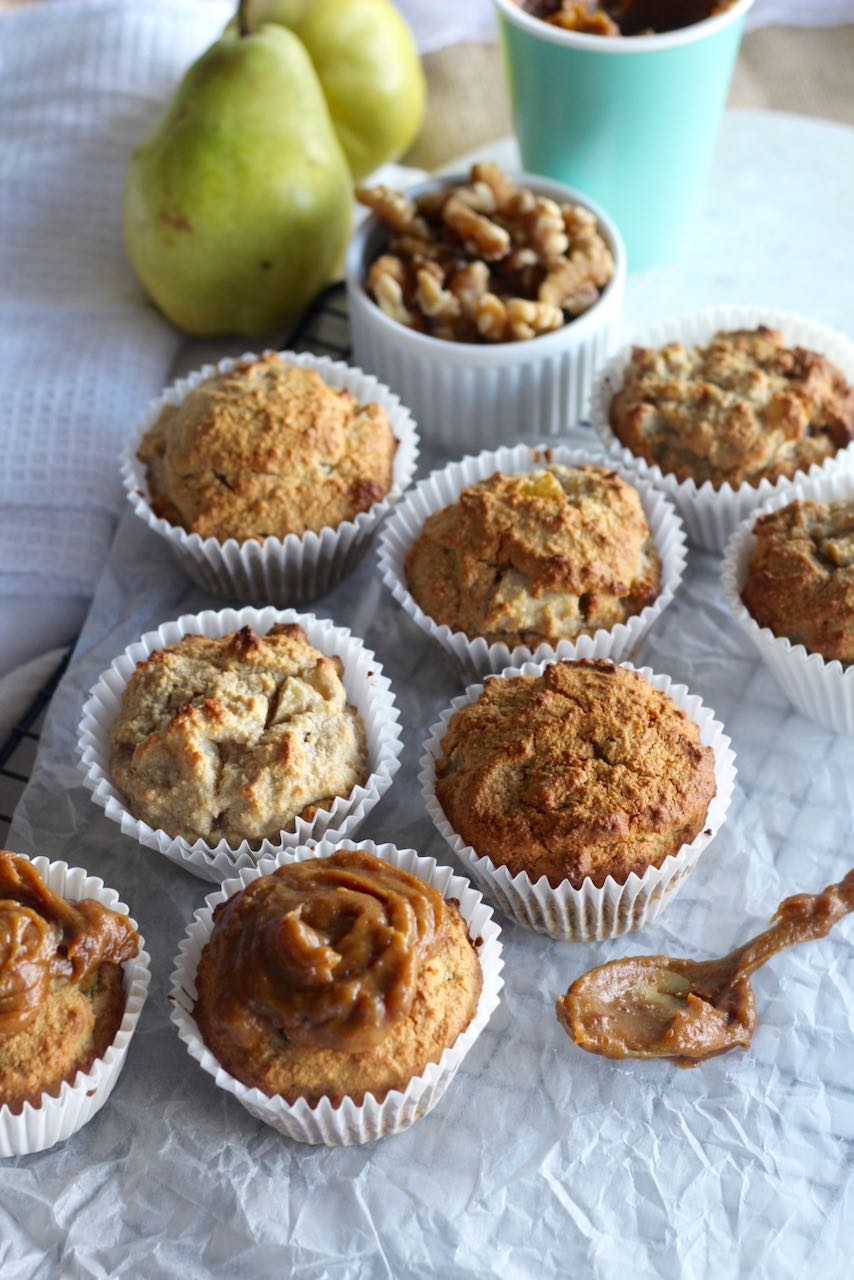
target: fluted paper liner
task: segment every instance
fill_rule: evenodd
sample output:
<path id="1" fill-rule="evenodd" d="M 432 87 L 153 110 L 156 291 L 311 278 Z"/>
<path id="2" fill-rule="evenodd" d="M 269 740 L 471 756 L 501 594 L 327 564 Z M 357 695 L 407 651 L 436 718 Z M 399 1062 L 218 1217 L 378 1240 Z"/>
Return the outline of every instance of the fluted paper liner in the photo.
<path id="1" fill-rule="evenodd" d="M 512 876 L 507 868 L 476 852 L 453 828 L 435 794 L 435 767 L 450 718 L 461 707 L 477 700 L 485 685 L 473 684 L 455 700 L 432 727 L 425 743 L 419 775 L 425 805 L 437 829 L 490 900 L 526 927 L 569 942 L 603 940 L 645 927 L 657 918 L 722 826 L 731 801 L 736 775 L 734 753 L 720 723 L 697 695 L 667 677 L 625 662 L 618 664 L 641 675 L 652 686 L 668 695 L 700 729 L 701 742 L 714 750 L 716 791 L 709 806 L 703 830 L 694 840 L 664 860 L 660 867 L 650 867 L 642 877 L 633 872 L 622 885 L 609 876 L 600 888 L 588 878 L 578 890 L 566 882 L 554 889 L 544 876 L 534 883 L 525 871 Z M 541 675 L 550 662 L 540 662 L 505 669 L 500 678 Z"/>
<path id="2" fill-rule="evenodd" d="M 465 878 L 410 849 L 400 850 L 393 845 L 346 841 L 334 846 L 324 841 L 317 845 L 282 853 L 224 883 L 196 914 L 181 942 L 172 977 L 171 1016 L 191 1056 L 212 1076 L 217 1084 L 235 1097 L 255 1117 L 296 1141 L 333 1146 L 361 1144 L 402 1131 L 433 1110 L 498 1004 L 503 983 L 500 932 L 491 909 Z M 211 934 L 213 909 L 260 875 L 269 874 L 279 866 L 348 849 L 365 850 L 431 885 L 444 897 L 457 900 L 471 940 L 481 940 L 477 950 L 484 982 L 474 1017 L 452 1045 L 444 1050 L 438 1062 L 428 1064 L 423 1073 L 412 1078 L 404 1090 L 391 1090 L 381 1102 L 369 1093 L 361 1105 L 345 1097 L 337 1108 L 325 1097 L 312 1106 L 302 1098 L 293 1104 L 240 1083 L 222 1067 L 201 1038 L 193 1014 L 197 994 L 195 979 L 201 953 Z"/>
<path id="3" fill-rule="evenodd" d="M 123 963 L 125 1010 L 116 1036 L 103 1055 L 95 1061 L 87 1072 L 79 1071 L 72 1081 L 63 1082 L 56 1095 L 44 1094 L 36 1107 L 27 1102 L 16 1116 L 7 1106 L 0 1106 L 0 1157 L 30 1154 L 47 1149 L 77 1132 L 104 1106 L 113 1090 L 124 1065 L 129 1045 L 146 998 L 150 980 L 149 957 L 144 948 L 144 941 L 141 937 L 137 957 Z M 105 886 L 103 881 L 80 868 L 39 856 L 31 859 L 34 868 L 52 890 L 72 900 L 95 899 L 118 914 L 129 915 L 128 907 L 120 900 L 116 891 Z"/>
<path id="4" fill-rule="evenodd" d="M 747 576 L 749 560 L 755 545 L 754 527 L 759 516 L 780 508 L 795 500 L 826 502 L 847 501 L 854 504 L 854 474 L 838 472 L 805 478 L 784 494 L 777 495 L 749 517 L 733 534 L 728 544 L 722 566 L 721 579 L 727 604 L 734 618 L 752 642 L 784 693 L 802 714 L 837 732 L 854 733 L 854 664 L 846 667 L 838 660 L 829 661 L 784 637 L 777 637 L 768 627 L 760 627 L 741 600 L 741 592 Z"/>
<path id="5" fill-rule="evenodd" d="M 412 481 L 418 457 L 418 436 L 414 421 L 397 396 L 374 377 L 344 363 L 315 355 L 279 352 L 283 362 L 316 371 L 332 387 L 349 390 L 361 404 L 378 403 L 386 410 L 397 444 L 390 493 L 354 518 L 316 532 L 242 541 L 200 537 L 155 515 L 151 507 L 145 465 L 136 457 L 141 440 L 166 405 L 177 405 L 201 382 L 216 373 L 228 371 L 241 361 L 258 359 L 253 353 L 212 363 L 173 383 L 149 408 L 127 442 L 121 454 L 121 476 L 133 511 L 156 533 L 166 539 L 180 564 L 192 579 L 213 594 L 257 604 L 287 605 L 312 600 L 326 593 L 356 566 L 380 521 Z"/>
<path id="6" fill-rule="evenodd" d="M 355 832 L 390 785 L 399 767 L 402 744 L 398 713 L 390 683 L 373 653 L 347 629 L 307 613 L 270 607 L 260 610 L 250 607 L 184 616 L 145 634 L 123 652 L 101 676 L 84 706 L 77 738 L 83 779 L 95 802 L 128 835 L 200 877 L 218 883 L 245 867 L 254 867 L 265 857 L 321 837 L 333 842 Z M 119 711 L 124 690 L 138 663 L 146 660 L 156 650 L 175 645 L 186 635 L 197 634 L 218 638 L 249 625 L 261 636 L 277 623 L 297 623 L 305 629 L 309 643 L 328 656 L 338 656 L 344 665 L 343 679 L 348 701 L 358 711 L 366 728 L 369 777 L 346 796 L 336 798 L 329 809 L 319 809 L 312 819 L 296 818 L 292 829 L 281 833 L 277 839 L 263 839 L 254 849 L 246 839 L 235 847 L 222 840 L 213 847 L 200 839 L 192 842 L 152 827 L 132 815 L 111 779 L 109 731 Z"/>
<path id="7" fill-rule="evenodd" d="M 555 464 L 572 467 L 591 465 L 613 468 L 613 460 L 596 452 L 556 446 L 545 449 L 522 444 L 469 456 L 434 472 L 408 492 L 384 527 L 379 540 L 378 559 L 383 581 L 412 620 L 459 662 L 463 669 L 479 674 L 498 673 L 506 667 L 556 658 L 607 658 L 616 661 L 632 656 L 673 597 L 683 577 L 687 556 L 683 526 L 671 503 L 649 483 L 617 467 L 623 478 L 637 489 L 661 560 L 661 590 L 656 600 L 632 617 L 610 629 L 559 642 L 556 646 L 541 644 L 535 651 L 521 644 L 512 650 L 502 642 L 490 644 L 483 636 L 472 640 L 464 633 L 436 623 L 420 607 L 408 589 L 405 573 L 405 558 L 428 516 L 456 501 L 463 489 L 498 472 L 509 474 L 525 473 Z"/>
<path id="8" fill-rule="evenodd" d="M 796 481 L 854 468 L 854 444 L 791 478 L 772 482 L 764 478 L 758 485 L 741 484 L 735 487 L 726 482 L 716 490 L 708 480 L 699 486 L 693 479 L 681 481 L 625 448 L 610 427 L 609 414 L 611 401 L 621 385 L 623 373 L 630 358 L 632 346 L 658 347 L 676 340 L 688 347 L 707 344 L 717 332 L 764 325 L 781 331 L 789 345 L 798 345 L 824 355 L 841 370 L 848 381 L 854 384 L 854 343 L 836 330 L 790 312 L 754 307 L 716 307 L 660 324 L 642 334 L 610 359 L 597 377 L 591 397 L 591 424 L 610 456 L 639 478 L 648 479 L 670 497 L 684 520 L 690 543 L 709 550 L 721 551 L 740 522 L 775 495 L 791 492 Z"/>

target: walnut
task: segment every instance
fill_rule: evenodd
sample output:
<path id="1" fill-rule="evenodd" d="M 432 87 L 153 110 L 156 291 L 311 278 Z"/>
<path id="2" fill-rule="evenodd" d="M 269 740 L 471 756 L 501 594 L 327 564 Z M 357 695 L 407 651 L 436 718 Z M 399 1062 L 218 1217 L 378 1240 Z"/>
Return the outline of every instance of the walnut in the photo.
<path id="1" fill-rule="evenodd" d="M 372 188 L 357 187 L 356 194 L 358 201 L 372 209 L 379 218 L 394 231 L 401 234 L 409 234 L 429 239 L 430 232 L 426 221 L 418 214 L 414 202 L 403 193 L 393 191 L 383 185 Z"/>
<path id="2" fill-rule="evenodd" d="M 423 267 L 415 273 L 417 283 L 415 297 L 421 309 L 426 316 L 447 319 L 455 318 L 461 311 L 460 301 L 450 290 L 443 288 L 442 283 L 436 279 L 435 275 Z"/>
<path id="3" fill-rule="evenodd" d="M 475 316 L 478 303 L 489 288 L 489 268 L 485 262 L 475 261 L 457 270 L 450 279 L 450 290 L 459 300 L 463 314 L 470 317 Z"/>
<path id="4" fill-rule="evenodd" d="M 444 340 L 490 343 L 526 340 L 554 330 L 593 305 L 614 273 L 613 259 L 594 216 L 588 210 L 522 189 L 493 163 L 474 164 L 467 183 L 411 198 L 383 187 L 359 190 L 358 196 L 390 229 L 388 247 L 368 269 L 366 287 L 383 311 L 401 323 Z"/>
<path id="5" fill-rule="evenodd" d="M 513 298 L 506 303 L 507 319 L 512 340 L 525 340 L 562 327 L 564 320 L 562 310 L 558 307 L 546 303 L 517 298 Z"/>

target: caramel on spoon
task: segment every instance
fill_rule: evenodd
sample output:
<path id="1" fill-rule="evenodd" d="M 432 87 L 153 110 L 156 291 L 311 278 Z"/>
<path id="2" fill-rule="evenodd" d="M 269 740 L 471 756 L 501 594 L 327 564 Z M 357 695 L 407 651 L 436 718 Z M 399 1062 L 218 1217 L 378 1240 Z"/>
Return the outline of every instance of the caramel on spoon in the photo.
<path id="1" fill-rule="evenodd" d="M 747 1049 L 757 1022 L 754 995 L 748 977 L 782 949 L 825 936 L 839 920 L 854 909 L 854 869 L 842 881 L 815 895 L 799 894 L 783 900 L 772 920 L 772 927 L 719 959 L 701 962 L 663 956 L 626 957 L 597 967 L 580 977 L 556 1003 L 557 1018 L 580 1048 L 612 1058 L 672 1058 L 679 1066 L 688 1067 L 738 1046 Z"/>

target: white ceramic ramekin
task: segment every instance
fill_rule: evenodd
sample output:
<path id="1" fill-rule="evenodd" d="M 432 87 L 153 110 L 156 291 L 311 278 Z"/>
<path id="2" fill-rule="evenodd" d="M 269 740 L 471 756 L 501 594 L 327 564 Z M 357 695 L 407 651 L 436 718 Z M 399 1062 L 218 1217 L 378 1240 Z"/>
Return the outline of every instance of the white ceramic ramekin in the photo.
<path id="1" fill-rule="evenodd" d="M 474 684 L 455 700 L 431 729 L 425 744 L 419 774 L 425 806 L 438 830 L 490 900 L 494 901 L 503 911 L 531 929 L 569 942 L 603 940 L 645 927 L 656 919 L 722 826 L 731 801 L 736 776 L 734 751 L 714 713 L 683 685 L 674 684 L 668 676 L 622 663 L 627 670 L 636 670 L 649 684 L 668 695 L 700 729 L 701 742 L 715 752 L 716 793 L 709 806 L 705 828 L 694 840 L 664 860 L 660 867 L 650 867 L 642 877 L 633 872 L 622 885 L 609 876 L 600 888 L 587 879 L 579 890 L 566 883 L 554 889 L 544 876 L 534 883 L 524 870 L 512 877 L 507 867 L 480 855 L 454 831 L 435 793 L 435 768 L 451 716 L 461 707 L 477 700 L 485 685 Z M 506 679 L 541 675 L 549 663 L 541 662 L 506 669 L 499 678 Z"/>
<path id="2" fill-rule="evenodd" d="M 434 1108 L 497 1006 L 503 983 L 500 932 L 489 906 L 465 878 L 412 850 L 401 850 L 390 844 L 345 841 L 334 847 L 326 842 L 280 854 L 224 883 L 219 893 L 210 895 L 189 926 L 178 953 L 172 978 L 171 1016 L 188 1051 L 222 1088 L 233 1095 L 252 1115 L 288 1137 L 306 1143 L 340 1146 L 364 1143 L 403 1131 Z M 428 1064 L 422 1075 L 412 1078 L 404 1091 L 391 1090 L 381 1102 L 369 1093 L 359 1106 L 347 1097 L 336 1108 L 325 1098 L 313 1106 L 301 1099 L 292 1105 L 279 1096 L 272 1097 L 255 1088 L 249 1088 L 227 1073 L 203 1042 L 193 1016 L 197 994 L 195 981 L 200 955 L 211 934 L 213 909 L 260 875 L 271 873 L 279 865 L 327 855 L 343 849 L 361 849 L 385 860 L 431 885 L 444 897 L 456 900 L 470 936 L 477 944 L 483 979 L 482 990 L 473 1020 L 436 1063 Z"/>
<path id="3" fill-rule="evenodd" d="M 254 868 L 262 858 L 322 838 L 334 842 L 355 832 L 390 785 L 399 767 L 402 744 L 399 716 L 391 686 L 374 654 L 349 630 L 309 614 L 247 607 L 238 611 L 230 609 L 182 617 L 142 636 L 140 640 L 126 649 L 101 676 L 84 706 L 78 732 L 78 750 L 84 783 L 96 804 L 128 835 L 200 877 L 217 883 L 245 868 Z M 146 660 L 154 651 L 177 644 L 185 635 L 198 634 L 217 638 L 249 625 L 261 636 L 277 623 L 297 623 L 305 629 L 309 643 L 328 656 L 339 656 L 344 666 L 343 680 L 349 703 L 355 707 L 365 724 L 370 776 L 346 797 L 337 797 L 329 809 L 320 809 L 310 821 L 297 817 L 292 830 L 282 832 L 277 840 L 264 839 L 255 849 L 246 840 L 234 848 L 222 840 L 216 846 L 172 836 L 135 818 L 127 809 L 123 798 L 110 778 L 110 729 L 119 711 L 124 690 L 138 663 Z"/>
<path id="4" fill-rule="evenodd" d="M 124 964 L 125 1011 L 115 1038 L 102 1057 L 96 1060 L 87 1072 L 78 1072 L 73 1081 L 63 1083 L 56 1095 L 43 1094 L 37 1107 L 27 1102 L 19 1114 L 13 1114 L 9 1107 L 0 1105 L 0 1157 L 29 1154 L 44 1150 L 76 1133 L 104 1106 L 116 1084 L 125 1062 L 129 1044 L 147 996 L 150 979 L 149 958 L 141 937 L 139 954 Z M 118 914 L 129 915 L 129 910 L 114 890 L 106 887 L 101 879 L 61 861 L 52 862 L 42 856 L 31 859 L 36 870 L 52 890 L 76 902 L 84 898 L 95 899 Z"/>
<path id="5" fill-rule="evenodd" d="M 519 645 L 511 651 L 505 643 L 488 643 L 482 636 L 471 641 L 464 633 L 436 623 L 422 611 L 408 589 L 404 568 L 406 556 L 428 516 L 457 500 L 462 489 L 496 473 L 513 474 L 525 473 L 554 464 L 573 467 L 584 465 L 611 466 L 610 460 L 593 452 L 557 446 L 545 451 L 528 445 L 519 445 L 464 458 L 436 471 L 409 491 L 383 528 L 378 545 L 378 562 L 384 582 L 411 619 L 458 661 L 464 670 L 479 674 L 498 673 L 508 666 L 556 658 L 607 658 L 617 661 L 631 656 L 672 599 L 682 579 L 687 557 L 683 527 L 670 502 L 650 484 L 620 470 L 624 478 L 638 489 L 662 564 L 661 592 L 654 602 L 622 624 L 552 646 L 544 643 L 535 650 Z"/>
<path id="6" fill-rule="evenodd" d="M 683 518 L 690 543 L 709 550 L 722 551 L 735 528 L 747 516 L 774 495 L 792 492 L 793 483 L 802 477 L 828 474 L 854 467 L 854 445 L 791 479 L 763 480 L 756 487 L 745 483 L 734 488 L 727 482 L 716 490 L 709 480 L 698 486 L 694 480 L 678 481 L 675 476 L 663 473 L 658 465 L 651 465 L 622 445 L 610 426 L 610 404 L 620 385 L 633 346 L 658 347 L 677 340 L 685 346 L 706 345 L 718 331 L 755 328 L 762 325 L 780 330 L 788 342 L 820 353 L 836 364 L 848 380 L 854 384 L 854 342 L 831 328 L 792 313 L 756 307 L 717 307 L 660 324 L 644 333 L 609 360 L 596 379 L 591 400 L 591 424 L 611 457 L 639 478 L 648 479 L 669 496 Z"/>
<path id="7" fill-rule="evenodd" d="M 788 638 L 775 636 L 769 628 L 759 626 L 741 600 L 741 592 L 747 576 L 749 560 L 755 545 L 754 526 L 759 516 L 781 508 L 796 500 L 825 502 L 848 501 L 854 503 L 854 474 L 838 472 L 803 479 L 795 484 L 791 491 L 777 495 L 749 517 L 731 536 L 722 565 L 721 579 L 728 607 L 735 619 L 752 642 L 787 697 L 802 714 L 837 732 L 854 733 L 854 664 L 845 668 L 839 660 L 827 661 L 818 653 L 810 652 L 801 644 L 793 644 Z"/>
<path id="8" fill-rule="evenodd" d="M 514 180 L 539 194 L 581 205 L 594 213 L 614 258 L 615 274 L 594 306 L 556 331 L 527 341 L 493 344 L 455 343 L 413 331 L 388 317 L 365 291 L 368 268 L 381 251 L 388 234 L 375 216 L 367 217 L 351 239 L 346 266 L 349 311 L 355 360 L 389 385 L 414 412 L 425 439 L 458 451 L 491 448 L 526 437 L 556 436 L 585 417 L 594 374 L 619 342 L 627 258 L 620 233 L 605 213 L 584 196 L 563 185 L 524 173 Z M 416 184 L 406 194 L 416 195 L 467 182 L 468 175 L 455 175 Z"/>
<path id="9" fill-rule="evenodd" d="M 192 579 L 213 594 L 257 604 L 287 605 L 316 599 L 328 591 L 357 565 L 379 522 L 413 480 L 418 456 L 418 437 L 414 420 L 395 395 L 368 373 L 325 357 L 279 352 L 283 362 L 314 370 L 332 387 L 349 390 L 361 404 L 376 402 L 386 410 L 398 447 L 394 458 L 392 488 L 386 497 L 352 519 L 316 532 L 244 541 L 203 538 L 156 516 L 151 507 L 145 466 L 136 456 L 142 438 L 165 406 L 178 404 L 201 382 L 216 373 L 227 371 L 242 361 L 258 359 L 253 353 L 207 365 L 172 384 L 149 408 L 121 452 L 121 475 L 133 512 L 156 533 L 166 539 L 180 564 Z"/>

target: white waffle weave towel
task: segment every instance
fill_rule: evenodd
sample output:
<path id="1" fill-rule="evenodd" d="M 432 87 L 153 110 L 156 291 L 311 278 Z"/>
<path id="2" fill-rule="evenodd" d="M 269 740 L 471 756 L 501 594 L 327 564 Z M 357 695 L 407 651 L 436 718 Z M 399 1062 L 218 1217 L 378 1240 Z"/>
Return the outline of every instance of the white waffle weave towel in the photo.
<path id="1" fill-rule="evenodd" d="M 204 0 L 55 0 L 4 15 L 0 24 L 0 597 L 89 596 L 101 570 L 121 498 L 116 458 L 123 437 L 137 415 L 162 386 L 181 338 L 146 302 L 127 265 L 121 241 L 120 192 L 129 153 L 153 124 L 183 71 L 221 29 L 231 6 Z"/>

